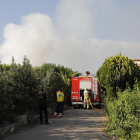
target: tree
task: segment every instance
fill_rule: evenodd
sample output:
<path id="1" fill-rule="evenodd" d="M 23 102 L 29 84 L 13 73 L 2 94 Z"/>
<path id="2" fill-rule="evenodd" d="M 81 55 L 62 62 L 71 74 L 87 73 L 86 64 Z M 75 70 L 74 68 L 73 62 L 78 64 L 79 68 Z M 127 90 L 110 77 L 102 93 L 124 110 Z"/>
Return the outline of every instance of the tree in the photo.
<path id="1" fill-rule="evenodd" d="M 37 97 L 38 91 L 42 83 L 43 73 L 41 79 L 41 75 L 33 69 L 31 65 L 29 60 L 28 60 L 25 55 L 23 62 L 23 65 L 18 64 L 18 66 L 14 61 L 14 56 L 12 59 L 12 63 L 9 70 L 3 72 L 3 76 L 5 72 L 7 76 L 7 79 L 4 80 L 5 83 L 3 87 L 4 94 L 8 96 L 6 97 L 10 99 L 9 101 L 8 99 L 6 104 L 12 103 L 11 104 L 12 107 L 13 105 L 14 109 L 10 110 L 14 112 L 17 114 L 22 114 L 33 111 L 37 108 Z M 7 107 L 10 109 L 11 109 L 11 107 Z"/>
<path id="2" fill-rule="evenodd" d="M 65 87 L 64 81 L 62 77 L 59 73 L 55 72 L 54 73 L 54 69 L 49 69 L 51 70 L 46 71 L 46 75 L 44 79 L 43 80 L 43 86 L 44 86 L 43 88 L 45 91 L 47 95 L 47 99 L 51 101 L 56 101 L 56 93 L 59 89 L 61 87 L 64 91 Z"/>
<path id="3" fill-rule="evenodd" d="M 64 93 L 68 86 L 70 89 L 72 75 L 75 76 L 80 74 L 77 72 L 72 71 L 72 69 L 61 66 L 60 65 L 56 66 L 55 64 L 47 63 L 44 64 L 40 67 L 32 67 L 29 60 L 28 60 L 25 55 L 22 66 L 21 64 L 16 64 L 14 60 L 14 56 L 12 59 L 12 63 L 9 65 L 3 64 L 2 65 L 0 61 L 0 123 L 4 121 L 4 120 L 13 121 L 14 119 L 14 115 L 18 115 L 26 113 L 27 115 L 28 116 L 33 115 L 38 109 L 38 91 L 41 87 L 42 88 L 47 92 L 48 100 L 51 99 L 48 103 L 49 108 L 50 106 L 56 102 L 56 92 L 60 86 L 61 88 L 62 86 Z"/>
<path id="4" fill-rule="evenodd" d="M 119 54 L 114 56 L 112 56 L 106 59 L 105 60 L 101 67 L 98 70 L 96 74 L 99 82 L 101 86 L 102 86 L 108 90 L 108 92 L 112 92 L 114 95 L 112 96 L 116 96 L 116 92 L 117 88 L 122 89 L 120 90 L 125 90 L 128 85 L 132 88 L 133 88 L 134 83 L 136 79 L 139 79 L 139 70 L 138 65 L 134 63 L 132 59 L 127 59 L 129 58 L 120 54 Z"/>
<path id="5" fill-rule="evenodd" d="M 76 71 L 74 72 L 73 73 L 72 69 L 68 68 L 65 68 L 65 71 L 62 72 L 61 70 L 60 73 L 65 83 L 65 102 L 67 105 L 71 105 L 71 90 L 72 76 L 76 76 L 75 77 L 80 75 L 82 74 Z"/>

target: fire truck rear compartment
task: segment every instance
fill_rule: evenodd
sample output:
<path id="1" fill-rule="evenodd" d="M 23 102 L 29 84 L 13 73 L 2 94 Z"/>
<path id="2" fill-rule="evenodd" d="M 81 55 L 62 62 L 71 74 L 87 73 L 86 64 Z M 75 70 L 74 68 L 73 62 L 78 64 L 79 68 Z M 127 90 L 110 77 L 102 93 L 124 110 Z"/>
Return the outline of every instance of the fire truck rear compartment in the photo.
<path id="1" fill-rule="evenodd" d="M 78 100 L 83 101 L 84 101 L 84 89 L 80 89 L 80 99 Z M 87 89 L 87 90 L 89 93 L 89 97 L 91 97 L 91 89 Z"/>
<path id="2" fill-rule="evenodd" d="M 84 81 L 86 80 L 82 81 L 81 79 L 80 84 L 80 96 L 79 100 L 82 101 L 84 100 L 84 91 L 86 87 L 89 92 L 89 97 L 91 97 L 91 81 Z"/>

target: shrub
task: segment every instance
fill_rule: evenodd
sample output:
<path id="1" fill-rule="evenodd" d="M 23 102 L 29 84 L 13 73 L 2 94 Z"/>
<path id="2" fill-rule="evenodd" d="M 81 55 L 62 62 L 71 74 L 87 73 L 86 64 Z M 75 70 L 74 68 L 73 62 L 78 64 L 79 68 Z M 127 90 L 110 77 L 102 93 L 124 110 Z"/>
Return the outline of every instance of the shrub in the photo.
<path id="1" fill-rule="evenodd" d="M 106 100 L 106 109 L 105 107 L 106 114 L 108 117 L 108 122 L 104 124 L 110 129 L 108 130 L 110 135 L 114 135 L 118 138 L 117 139 L 123 140 L 127 140 L 134 139 L 134 137 L 137 137 L 137 139 L 140 139 L 140 132 L 139 134 L 140 128 L 140 92 L 135 90 L 131 91 L 130 88 L 122 92 L 118 92 L 118 99 L 115 99 L 115 97 L 112 101 Z"/>
<path id="2" fill-rule="evenodd" d="M 130 85 L 133 90 L 134 81 L 135 83 L 136 78 L 139 79 L 139 73 L 140 71 L 138 65 L 134 63 L 132 59 L 127 59 L 129 58 L 120 54 L 118 54 L 113 57 L 113 56 L 106 59 L 105 60 L 101 67 L 98 70 L 96 74 L 99 81 L 100 85 L 106 89 L 112 90 L 113 94 L 111 96 L 117 97 L 116 92 L 117 94 L 117 90 L 116 87 L 117 87 L 122 90 L 125 90 L 128 84 L 129 85 Z M 109 93 L 107 90 L 107 94 L 110 94 L 110 90 Z"/>
<path id="3" fill-rule="evenodd" d="M 4 122 L 2 121 L 4 120 L 13 121 L 14 117 L 14 115 L 19 115 L 39 109 L 37 107 L 38 98 L 37 100 L 38 90 L 42 80 L 41 77 L 37 77 L 38 75 L 32 68 L 32 67 L 29 62 L 29 61 L 25 56 L 24 58 L 23 65 L 18 64 L 18 65 L 14 62 L 14 58 L 12 59 L 12 63 L 9 70 L 0 71 L 0 114 L 0 123 Z"/>

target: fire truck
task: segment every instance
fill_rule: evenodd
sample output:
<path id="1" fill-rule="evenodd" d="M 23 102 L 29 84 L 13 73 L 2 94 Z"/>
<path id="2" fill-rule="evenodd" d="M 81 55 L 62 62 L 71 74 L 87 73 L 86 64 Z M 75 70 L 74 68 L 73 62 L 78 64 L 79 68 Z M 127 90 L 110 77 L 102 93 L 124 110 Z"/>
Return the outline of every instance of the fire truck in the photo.
<path id="1" fill-rule="evenodd" d="M 97 80 L 96 76 L 92 75 L 90 75 L 90 72 L 86 72 L 87 74 L 86 76 L 72 77 L 71 95 L 71 100 L 73 108 L 75 108 L 77 106 L 83 106 L 84 102 L 83 103 L 84 99 L 84 90 L 86 87 L 89 93 L 90 100 L 92 105 L 98 105 L 99 107 L 100 103 L 100 97 L 99 95 L 101 87 L 99 84 L 98 80 Z"/>

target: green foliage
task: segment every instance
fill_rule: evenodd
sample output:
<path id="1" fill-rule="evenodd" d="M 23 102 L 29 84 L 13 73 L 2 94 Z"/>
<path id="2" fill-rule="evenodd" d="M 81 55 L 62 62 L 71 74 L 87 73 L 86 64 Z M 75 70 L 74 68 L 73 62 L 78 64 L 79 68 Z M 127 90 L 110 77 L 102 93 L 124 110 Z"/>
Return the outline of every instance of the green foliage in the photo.
<path id="1" fill-rule="evenodd" d="M 55 72 L 58 72 L 56 64 L 48 63 L 44 63 L 40 68 L 44 76 L 46 76 L 46 71 L 51 70 L 49 69 L 54 69 Z"/>
<path id="2" fill-rule="evenodd" d="M 71 81 L 72 77 L 73 76 L 78 76 L 82 74 L 76 71 L 72 71 L 72 69 L 70 68 L 66 68 L 68 67 L 64 68 L 66 67 L 60 65 L 60 63 L 57 67 L 56 64 L 46 63 L 44 63 L 40 68 L 40 69 L 45 77 L 46 75 L 46 71 L 50 70 L 51 69 L 55 70 L 53 71 L 59 73 L 65 78 L 67 78 L 65 80 L 67 81 L 69 78 Z"/>
<path id="3" fill-rule="evenodd" d="M 48 80 L 49 78 L 51 79 L 50 75 L 50 71 L 53 70 L 54 74 L 58 73 L 57 74 L 59 78 L 61 74 L 61 76 L 60 80 L 61 82 L 63 78 L 63 82 L 60 83 L 64 83 L 61 85 L 65 87 L 64 89 L 66 90 L 64 90 L 65 98 L 65 104 L 70 105 L 71 103 L 71 88 L 72 76 L 78 76 L 82 74 L 76 71 L 75 72 L 71 69 L 60 65 L 56 66 L 55 64 L 48 63 L 44 63 L 40 68 L 40 69 L 43 73 L 43 74 L 45 77 L 45 83 L 42 85 L 47 85 L 45 84 L 48 83 L 47 78 L 48 76 Z M 48 95 L 49 99 L 48 102 L 52 102 L 52 99 L 55 104 L 56 102 L 56 91 L 59 85 L 59 82 L 56 86 L 56 89 L 54 85 L 53 88 L 54 86 L 54 90 L 50 93 L 49 86 L 47 89 L 46 86 L 45 87 L 46 92 L 49 92 L 49 97 Z M 47 74 L 49 75 L 46 76 L 46 74 Z M 48 104 L 51 105 L 51 103 Z M 49 91 L 47 91 L 48 89 Z M 57 84 L 57 81 L 56 82 Z"/>
<path id="4" fill-rule="evenodd" d="M 9 92 L 10 91 L 14 90 L 12 89 L 14 88 L 8 85 L 9 77 L 9 73 L 8 73 L 4 71 L 5 72 L 0 71 L 0 121 L 1 123 L 4 117 L 5 119 L 10 115 L 6 112 L 9 111 L 10 111 L 14 109 L 13 101 L 12 98 L 13 98 L 11 93 L 10 95 Z"/>
<path id="5" fill-rule="evenodd" d="M 60 65 L 56 66 L 55 64 L 47 63 L 44 64 L 40 67 L 32 67 L 29 60 L 28 60 L 25 55 L 22 65 L 18 64 L 16 64 L 13 56 L 11 65 L 1 64 L 0 62 L 0 122 L 1 124 L 3 120 L 13 121 L 14 117 L 14 115 L 26 114 L 28 115 L 34 112 L 38 112 L 38 92 L 40 88 L 42 88 L 46 91 L 48 100 L 48 107 L 51 107 L 51 104 L 56 102 L 56 92 L 60 86 L 62 87 L 64 91 L 66 96 L 70 96 L 70 92 L 66 89 L 70 89 L 71 83 L 71 79 L 73 75 L 80 75 L 80 73 L 72 71 L 72 69 L 68 68 L 64 68 L 64 66 L 60 66 Z"/>
<path id="6" fill-rule="evenodd" d="M 106 59 L 105 60 L 101 67 L 98 70 L 96 74 L 99 81 L 100 85 L 107 89 L 110 88 L 114 95 L 112 96 L 116 96 L 117 89 L 122 89 L 120 90 L 124 91 L 128 85 L 132 88 L 133 88 L 134 83 L 136 79 L 139 79 L 139 69 L 137 65 L 132 60 L 127 57 L 120 54 L 118 54 L 113 57 L 113 56 Z M 109 94 L 110 90 L 109 92 L 106 92 Z"/>
<path id="7" fill-rule="evenodd" d="M 17 107 L 17 110 L 20 110 L 20 113 L 24 113 L 28 110 L 32 110 L 33 108 L 37 107 L 37 96 L 40 84 L 42 84 L 42 79 L 40 79 L 41 77 L 38 78 L 38 75 L 32 70 L 32 66 L 31 66 L 29 61 L 25 56 L 24 59 L 22 67 L 19 65 L 16 69 L 15 74 L 13 76 L 15 85 L 14 88 L 16 94 L 15 103 Z"/>
<path id="8" fill-rule="evenodd" d="M 9 70 L 10 69 L 10 65 L 4 64 L 0 64 L 0 69 L 2 72 L 6 70 Z"/>
<path id="9" fill-rule="evenodd" d="M 0 77 L 1 75 L 0 80 L 1 84 L 0 85 L 0 96 L 1 94 L 0 103 L 1 101 L 0 108 L 0 113 L 2 118 L 0 118 L 1 122 L 3 117 L 4 116 L 8 117 L 8 113 L 12 115 L 13 113 L 18 115 L 23 114 L 24 114 L 28 111 L 32 110 L 35 108 L 37 108 L 37 97 L 39 86 L 41 83 L 41 79 L 37 77 L 36 78 L 36 74 L 29 62 L 29 61 L 25 56 L 22 67 L 20 64 L 15 64 L 14 59 L 13 57 L 12 62 L 12 63 L 9 70 L 5 70 L 2 72 L 1 70 Z"/>
<path id="10" fill-rule="evenodd" d="M 118 94 L 118 99 L 114 98 L 112 101 L 106 100 L 106 105 L 105 110 L 106 114 L 108 117 L 108 121 L 106 124 L 106 126 L 110 129 L 108 130 L 110 135 L 114 135 L 116 136 L 118 140 L 128 140 L 133 139 L 131 140 L 138 139 L 136 140 L 140 139 L 140 101 L 140 91 L 134 90 L 130 91 L 132 90 L 129 88 L 123 92 L 119 91 Z"/>
<path id="11" fill-rule="evenodd" d="M 56 93 L 59 89 L 61 87 L 64 91 L 65 86 L 64 81 L 62 77 L 59 73 L 55 72 L 54 73 L 54 69 L 51 69 L 47 71 L 46 74 L 45 78 L 43 79 L 43 83 L 44 89 L 46 92 L 48 100 L 55 101 L 56 101 Z"/>

